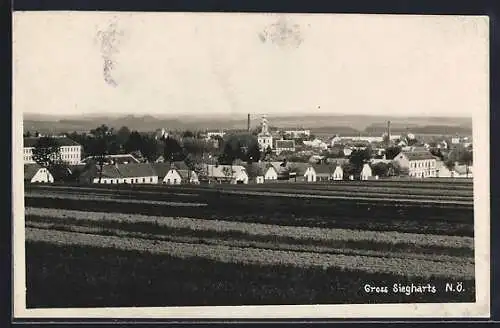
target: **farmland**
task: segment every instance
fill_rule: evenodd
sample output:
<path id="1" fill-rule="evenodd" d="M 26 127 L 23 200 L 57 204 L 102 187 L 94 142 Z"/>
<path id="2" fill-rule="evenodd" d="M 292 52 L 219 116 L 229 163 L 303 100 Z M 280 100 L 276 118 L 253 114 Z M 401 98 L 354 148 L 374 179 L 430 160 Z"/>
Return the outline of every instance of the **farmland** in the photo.
<path id="1" fill-rule="evenodd" d="M 205 186 L 119 185 L 25 185 L 25 211 L 27 262 L 27 307 L 137 306 L 286 304 L 474 301 L 474 232 L 472 183 L 465 181 L 442 182 L 430 180 L 426 181 L 362 181 L 319 184 L 211 185 Z M 434 284 L 437 289 L 437 293 L 390 293 L 384 296 L 365 293 L 362 286 L 369 283 L 391 285 L 395 283 Z M 444 284 L 462 280 L 467 287 L 464 293 L 445 293 Z M 50 289 L 60 285 L 57 291 Z"/>

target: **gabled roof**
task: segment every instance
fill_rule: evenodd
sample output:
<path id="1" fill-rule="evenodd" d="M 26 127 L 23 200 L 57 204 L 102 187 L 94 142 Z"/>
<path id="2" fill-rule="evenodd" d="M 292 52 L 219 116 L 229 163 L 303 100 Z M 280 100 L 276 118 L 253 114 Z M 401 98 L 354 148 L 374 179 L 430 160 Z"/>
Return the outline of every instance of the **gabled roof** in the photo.
<path id="1" fill-rule="evenodd" d="M 400 153 L 404 154 L 410 161 L 422 160 L 426 160 L 435 159 L 433 155 L 430 152 L 426 151 L 416 151 L 410 152 L 404 151 Z"/>
<path id="2" fill-rule="evenodd" d="M 25 164 L 24 167 L 24 180 L 31 180 L 38 171 L 38 170 L 42 168 L 41 166 L 35 163 L 31 164 Z"/>
<path id="3" fill-rule="evenodd" d="M 313 164 L 310 166 L 313 168 L 317 175 L 326 174 L 330 174 L 334 172 L 336 167 L 335 165 L 314 164 Z"/>
<path id="4" fill-rule="evenodd" d="M 187 181 L 188 180 L 196 174 L 194 171 L 186 170 L 177 170 L 178 174 L 180 175 L 182 179 Z"/>
<path id="5" fill-rule="evenodd" d="M 80 144 L 73 140 L 69 138 L 65 137 L 53 137 L 53 138 L 59 145 L 60 146 L 80 146 Z M 33 137 L 25 137 L 23 141 L 23 146 L 26 147 L 35 147 L 36 144 L 38 139 L 40 139 L 41 138 Z"/>
<path id="6" fill-rule="evenodd" d="M 172 166 L 170 163 L 166 162 L 164 163 L 153 163 L 151 164 L 156 174 L 155 175 L 162 178 L 166 176 L 169 171 L 172 167 Z"/>
<path id="7" fill-rule="evenodd" d="M 103 166 L 103 170 L 102 177 L 107 178 L 124 178 L 143 177 L 156 176 L 156 173 L 151 164 L 147 163 L 133 163 L 131 164 L 125 164 L 109 165 Z"/>
<path id="8" fill-rule="evenodd" d="M 139 163 L 141 162 L 131 154 L 115 154 L 113 155 L 106 155 L 106 161 L 109 162 L 113 162 L 118 164 Z M 94 156 L 90 156 L 85 158 L 80 162 L 85 163 L 94 158 Z"/>

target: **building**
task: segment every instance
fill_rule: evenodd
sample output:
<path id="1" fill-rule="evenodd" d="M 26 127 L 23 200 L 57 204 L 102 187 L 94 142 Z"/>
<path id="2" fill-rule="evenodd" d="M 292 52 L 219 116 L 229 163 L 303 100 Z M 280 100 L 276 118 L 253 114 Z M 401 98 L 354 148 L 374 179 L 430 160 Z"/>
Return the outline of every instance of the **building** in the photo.
<path id="1" fill-rule="evenodd" d="M 312 164 L 307 168 L 304 174 L 305 181 L 307 182 L 328 181 L 332 178 L 335 168 L 329 165 L 319 164 Z"/>
<path id="2" fill-rule="evenodd" d="M 336 181 L 343 180 L 343 170 L 341 165 L 336 165 L 334 171 L 332 175 L 332 179 Z"/>
<path id="3" fill-rule="evenodd" d="M 300 129 L 296 129 L 294 130 L 286 130 L 284 131 L 285 135 L 287 135 L 293 138 L 297 138 L 308 137 L 310 136 L 310 130 Z"/>
<path id="4" fill-rule="evenodd" d="M 363 167 L 360 174 L 360 179 L 363 180 L 369 180 L 372 176 L 372 170 L 369 164 L 367 163 L 366 162 L 363 166 Z"/>
<path id="5" fill-rule="evenodd" d="M 472 170 L 472 166 L 464 165 L 459 165 L 456 163 L 453 170 L 451 172 L 451 176 L 457 178 L 471 178 L 473 177 Z"/>
<path id="6" fill-rule="evenodd" d="M 59 146 L 60 158 L 62 161 L 68 164 L 78 164 L 81 162 L 82 146 L 73 140 L 66 137 L 53 137 Z M 35 163 L 33 156 L 33 151 L 37 143 L 40 138 L 34 137 L 25 137 L 23 141 L 23 156 L 25 164 L 30 164 Z"/>
<path id="7" fill-rule="evenodd" d="M 261 127 L 261 131 L 257 136 L 259 147 L 261 151 L 264 151 L 269 148 L 273 150 L 273 138 L 269 130 L 268 123 L 268 121 L 264 115 L 262 118 Z"/>
<path id="8" fill-rule="evenodd" d="M 167 184 L 199 184 L 199 180 L 197 175 L 195 171 L 189 170 L 182 170 L 174 168 L 171 168 L 162 180 L 162 183 Z"/>
<path id="9" fill-rule="evenodd" d="M 222 131 L 207 131 L 206 134 L 206 139 L 209 140 L 213 138 L 219 137 L 222 138 L 226 135 L 226 132 Z"/>
<path id="10" fill-rule="evenodd" d="M 328 149 L 328 144 L 327 144 L 320 139 L 317 138 L 311 141 L 303 141 L 303 144 L 306 146 L 317 149 L 324 150 Z"/>
<path id="11" fill-rule="evenodd" d="M 275 145 L 275 151 L 278 156 L 281 152 L 287 151 L 290 152 L 295 152 L 295 144 L 294 140 L 276 140 Z"/>
<path id="12" fill-rule="evenodd" d="M 437 164 L 436 159 L 430 152 L 426 151 L 402 151 L 393 159 L 399 164 L 401 168 L 404 168 L 408 170 L 408 175 L 411 177 L 425 178 L 430 177 L 436 177 Z"/>
<path id="13" fill-rule="evenodd" d="M 151 164 L 147 163 L 133 163 L 131 164 L 124 164 L 104 165 L 103 168 L 100 184 L 158 184 L 158 176 Z M 99 183 L 99 177 L 98 174 L 92 178 L 92 183 Z"/>
<path id="14" fill-rule="evenodd" d="M 25 164 L 24 167 L 24 181 L 28 183 L 52 183 L 54 182 L 54 178 L 53 176 L 48 169 L 41 166 L 35 163 L 36 164 Z"/>
<path id="15" fill-rule="evenodd" d="M 440 160 L 436 160 L 436 177 L 441 178 L 448 178 L 452 177 L 452 173 L 444 163 L 444 162 Z"/>
<path id="16" fill-rule="evenodd" d="M 210 182 L 220 183 L 243 184 L 248 184 L 249 180 L 249 177 L 246 170 L 243 166 L 235 165 L 225 165 L 211 164 L 206 166 L 206 175 Z"/>

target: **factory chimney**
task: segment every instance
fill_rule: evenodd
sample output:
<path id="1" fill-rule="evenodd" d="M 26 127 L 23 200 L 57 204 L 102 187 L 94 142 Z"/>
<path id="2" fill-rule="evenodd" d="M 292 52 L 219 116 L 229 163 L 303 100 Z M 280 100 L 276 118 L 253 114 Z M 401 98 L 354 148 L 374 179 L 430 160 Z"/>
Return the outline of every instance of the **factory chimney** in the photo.
<path id="1" fill-rule="evenodd" d="M 389 121 L 387 121 L 387 130 L 388 142 L 390 145 L 391 141 L 391 128 L 390 126 L 391 122 Z"/>
<path id="2" fill-rule="evenodd" d="M 247 117 L 247 131 L 250 132 L 250 114 L 248 114 Z"/>

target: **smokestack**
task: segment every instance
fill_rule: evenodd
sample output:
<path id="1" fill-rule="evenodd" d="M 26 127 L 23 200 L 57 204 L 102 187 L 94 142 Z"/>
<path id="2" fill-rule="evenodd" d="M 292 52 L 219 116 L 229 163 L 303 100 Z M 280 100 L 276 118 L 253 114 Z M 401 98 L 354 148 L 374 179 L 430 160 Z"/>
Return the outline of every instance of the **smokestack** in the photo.
<path id="1" fill-rule="evenodd" d="M 247 117 L 247 131 L 250 132 L 250 114 L 248 114 Z"/>
<path id="2" fill-rule="evenodd" d="M 391 131 L 390 126 L 391 122 L 389 121 L 387 121 L 387 128 L 388 140 L 389 144 L 391 140 Z"/>

